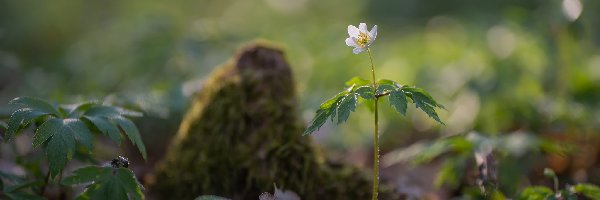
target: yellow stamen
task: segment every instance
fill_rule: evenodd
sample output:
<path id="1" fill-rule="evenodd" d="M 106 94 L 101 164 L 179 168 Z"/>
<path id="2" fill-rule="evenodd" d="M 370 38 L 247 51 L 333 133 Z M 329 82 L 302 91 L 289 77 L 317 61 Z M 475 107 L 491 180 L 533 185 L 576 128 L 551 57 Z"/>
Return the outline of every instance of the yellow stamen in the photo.
<path id="1" fill-rule="evenodd" d="M 369 41 L 369 36 L 364 32 L 360 32 L 358 36 L 357 41 L 356 41 L 358 45 L 362 46 L 360 47 L 365 47 L 366 45 Z"/>

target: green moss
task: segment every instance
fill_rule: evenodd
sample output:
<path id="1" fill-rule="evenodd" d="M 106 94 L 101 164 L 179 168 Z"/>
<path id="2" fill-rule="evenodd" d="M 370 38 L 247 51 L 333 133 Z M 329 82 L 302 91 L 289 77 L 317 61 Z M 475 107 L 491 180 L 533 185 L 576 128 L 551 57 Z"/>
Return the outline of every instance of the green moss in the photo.
<path id="1" fill-rule="evenodd" d="M 303 137 L 304 125 L 299 117 L 292 73 L 281 51 L 269 45 L 258 43 L 243 48 L 228 62 L 214 71 L 205 83 L 201 92 L 195 98 L 164 160 L 159 166 L 155 174 L 155 182 L 150 190 L 163 199 L 190 199 L 202 195 L 217 195 L 237 199 L 257 199 L 260 193 L 273 190 L 273 182 L 283 189 L 295 191 L 304 199 L 370 199 L 371 181 L 356 168 L 346 166 L 327 164 L 321 155 L 316 152 L 309 137 Z"/>

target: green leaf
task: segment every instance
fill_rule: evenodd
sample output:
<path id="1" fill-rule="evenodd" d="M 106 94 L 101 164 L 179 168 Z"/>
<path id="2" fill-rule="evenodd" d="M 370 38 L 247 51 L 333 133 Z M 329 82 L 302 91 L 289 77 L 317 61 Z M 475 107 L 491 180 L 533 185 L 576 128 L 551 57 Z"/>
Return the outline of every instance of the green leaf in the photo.
<path id="1" fill-rule="evenodd" d="M 409 87 L 403 87 L 402 90 L 403 91 L 412 99 L 417 108 L 421 109 L 422 110 L 430 117 L 442 124 L 444 124 L 439 117 L 434 108 L 436 107 L 443 108 L 445 108 L 440 104 L 439 104 L 428 94 L 423 90 L 419 88 Z"/>
<path id="2" fill-rule="evenodd" d="M 5 141 L 9 141 L 13 139 L 13 137 L 19 133 L 22 129 L 26 127 L 31 123 L 43 116 L 48 115 L 50 114 L 29 108 L 21 108 L 11 114 L 11 116 L 8 121 L 8 126 L 7 130 L 5 134 Z"/>
<path id="3" fill-rule="evenodd" d="M 395 110 L 403 115 L 407 114 L 406 113 L 407 107 L 407 101 L 406 96 L 404 93 L 404 92 L 397 90 L 393 90 L 390 94 L 389 98 L 390 104 Z"/>
<path id="4" fill-rule="evenodd" d="M 354 91 L 364 99 L 370 100 L 371 99 L 375 99 L 375 94 L 372 87 L 370 86 L 363 86 L 359 87 Z"/>
<path id="5" fill-rule="evenodd" d="M 222 197 L 211 195 L 202 195 L 204 196 L 200 196 L 196 198 L 194 199 L 196 200 L 230 200 L 230 199 Z"/>
<path id="6" fill-rule="evenodd" d="M 9 104 L 11 104 L 23 106 L 22 108 L 30 108 L 34 110 L 38 110 L 40 112 L 51 114 L 57 116 L 61 116 L 60 112 L 53 106 L 47 102 L 40 99 L 35 98 L 31 97 L 17 97 L 9 102 Z"/>
<path id="7" fill-rule="evenodd" d="M 35 133 L 33 139 L 33 146 L 36 148 L 48 141 L 45 149 L 47 160 L 48 158 L 49 164 L 50 172 L 53 177 L 61 171 L 69 160 L 71 160 L 76 146 L 76 140 L 89 150 L 93 149 L 92 142 L 92 136 L 91 134 L 81 119 L 58 119 L 54 118 L 48 120 L 41 125 Z"/>
<path id="8" fill-rule="evenodd" d="M 346 86 L 350 86 L 354 85 L 358 87 L 363 86 L 371 85 L 373 83 L 365 79 L 363 79 L 359 77 L 353 77 L 352 79 L 348 80 L 345 84 Z"/>
<path id="9" fill-rule="evenodd" d="M 23 192 L 9 192 L 4 194 L 11 200 L 45 200 L 45 198 L 37 195 Z"/>
<path id="10" fill-rule="evenodd" d="M 115 123 L 114 123 L 107 118 L 105 117 L 100 117 L 86 116 L 84 115 L 83 117 L 91 122 L 99 132 L 103 133 L 103 134 L 108 136 L 119 144 L 121 144 L 121 135 L 120 131 Z"/>
<path id="11" fill-rule="evenodd" d="M 144 199 L 144 197 L 141 184 L 137 181 L 134 174 L 128 168 L 120 168 L 116 169 L 111 167 L 105 167 L 91 166 L 78 169 L 71 176 L 67 177 L 63 180 L 62 184 L 69 185 L 88 183 L 91 183 L 87 188 L 77 199 L 135 199 L 139 200 Z"/>
<path id="12" fill-rule="evenodd" d="M 143 116 L 143 114 L 139 112 L 129 110 L 117 107 L 107 106 L 99 105 L 101 106 L 96 106 L 91 108 L 84 112 L 84 115 L 89 116 L 96 116 L 111 117 L 122 116 L 135 117 L 139 117 Z"/>
<path id="13" fill-rule="evenodd" d="M 523 190 L 519 198 L 519 200 L 545 200 L 549 197 L 550 197 L 554 194 L 551 189 L 541 186 L 530 186 Z"/>
<path id="14" fill-rule="evenodd" d="M 327 118 L 331 116 L 331 112 L 328 111 L 330 110 L 318 109 L 314 118 L 311 123 L 311 125 L 307 128 L 303 134 L 304 135 L 308 135 L 320 129 L 321 126 L 326 122 Z"/>
<path id="15" fill-rule="evenodd" d="M 96 102 L 85 102 L 87 103 L 82 103 L 76 106 L 75 107 L 75 108 L 68 113 L 67 117 L 70 118 L 78 118 L 82 116 L 86 111 L 98 105 L 98 103 Z"/>
<path id="16" fill-rule="evenodd" d="M 572 187 L 575 192 L 587 197 L 590 199 L 600 199 L 600 187 L 590 184 L 578 184 Z"/>
<path id="17" fill-rule="evenodd" d="M 350 94 L 346 96 L 345 96 L 340 103 L 338 109 L 337 107 L 338 119 L 338 124 L 347 121 L 348 118 L 351 112 L 355 111 L 356 106 L 357 98 L 356 94 Z"/>
<path id="18" fill-rule="evenodd" d="M 337 95 L 321 104 L 319 109 L 316 111 L 316 115 L 315 116 L 311 122 L 311 125 L 307 128 L 303 134 L 304 135 L 308 135 L 320 129 L 320 128 L 326 121 L 330 117 L 332 121 L 335 117 L 337 108 L 342 99 L 347 95 L 348 95 L 348 91 L 344 91 L 337 94 Z"/>
<path id="19" fill-rule="evenodd" d="M 396 90 L 400 88 L 399 86 L 400 85 L 395 82 L 390 80 L 384 79 L 380 80 L 379 79 L 377 86 L 377 94 L 382 94 L 387 92 L 391 92 Z"/>
<path id="20" fill-rule="evenodd" d="M 138 130 L 133 122 L 126 118 L 120 116 L 116 116 L 116 117 L 111 118 L 114 123 L 118 124 L 118 125 L 123 133 L 128 136 L 128 137 L 132 143 L 136 146 L 142 155 L 145 160 L 147 159 L 147 155 L 145 146 L 142 140 Z"/>
<path id="21" fill-rule="evenodd" d="M 41 186 L 45 183 L 44 182 L 38 181 L 28 181 L 26 182 L 21 182 L 14 185 L 9 186 L 5 188 L 4 189 L 5 192 L 15 192 L 23 189 L 30 188 L 36 186 Z"/>

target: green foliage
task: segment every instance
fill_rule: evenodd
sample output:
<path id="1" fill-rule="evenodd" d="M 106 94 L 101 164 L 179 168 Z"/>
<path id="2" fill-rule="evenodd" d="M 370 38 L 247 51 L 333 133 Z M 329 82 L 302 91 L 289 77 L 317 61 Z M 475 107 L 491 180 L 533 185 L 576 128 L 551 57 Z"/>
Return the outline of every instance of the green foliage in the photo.
<path id="1" fill-rule="evenodd" d="M 25 128 L 34 122 L 39 122 L 39 126 L 35 131 L 33 138 L 33 148 L 43 147 L 49 163 L 49 171 L 52 177 L 56 176 L 65 166 L 68 161 L 72 159 L 79 143 L 88 152 L 93 151 L 93 136 L 92 132 L 98 132 L 107 135 L 118 143 L 121 143 L 121 133 L 127 135 L 135 146 L 137 146 L 145 160 L 146 158 L 146 150 L 139 133 L 133 122 L 123 116 L 134 117 L 142 115 L 138 112 L 130 111 L 122 108 L 106 106 L 94 102 L 90 102 L 77 105 L 71 109 L 67 106 L 54 106 L 40 99 L 29 97 L 18 97 L 8 103 L 19 106 L 19 109 L 13 112 L 8 122 L 8 128 L 4 138 L 5 141 L 10 141 Z"/>
<path id="2" fill-rule="evenodd" d="M 65 178 L 61 183 L 65 185 L 89 184 L 84 192 L 75 199 L 135 199 L 139 200 L 144 199 L 143 191 L 141 184 L 137 181 L 133 172 L 126 168 L 121 167 L 117 168 L 109 167 L 90 166 L 88 167 L 81 168 L 73 172 L 71 176 Z"/>
<path id="3" fill-rule="evenodd" d="M 590 184 L 578 184 L 572 187 L 574 192 L 582 195 L 587 197 L 591 199 L 600 199 L 600 187 Z"/>
<path id="4" fill-rule="evenodd" d="M 525 189 L 524 189 L 519 198 L 521 200 L 545 200 L 553 196 L 554 192 L 550 189 L 546 187 L 540 186 L 532 186 L 534 187 L 529 187 Z"/>
<path id="5" fill-rule="evenodd" d="M 204 195 L 200 196 L 194 199 L 197 200 L 230 200 L 230 199 L 222 197 L 211 195 Z"/>
<path id="6" fill-rule="evenodd" d="M 3 192 L 0 192 L 0 200 L 5 198 L 15 200 L 26 200 L 33 199 L 31 200 L 41 199 L 45 199 L 37 195 L 32 192 L 31 189 L 33 187 L 42 185 L 44 183 L 37 181 L 27 181 L 20 177 L 2 172 L 0 172 L 0 190 Z"/>
<path id="7" fill-rule="evenodd" d="M 372 82 L 358 77 L 355 77 L 346 82 L 347 88 L 332 98 L 322 103 L 317 111 L 315 116 L 310 125 L 303 135 L 308 135 L 316 131 L 329 119 L 334 120 L 336 116 L 338 124 L 346 121 L 351 113 L 355 111 L 358 102 L 362 99 L 368 102 L 389 95 L 390 105 L 398 112 L 405 115 L 407 110 L 408 98 L 410 98 L 415 105 L 441 124 L 444 124 L 437 115 L 435 108 L 444 108 L 441 104 L 437 103 L 430 95 L 420 88 L 403 86 L 391 80 L 384 79 L 377 81 L 377 90 L 373 89 Z"/>

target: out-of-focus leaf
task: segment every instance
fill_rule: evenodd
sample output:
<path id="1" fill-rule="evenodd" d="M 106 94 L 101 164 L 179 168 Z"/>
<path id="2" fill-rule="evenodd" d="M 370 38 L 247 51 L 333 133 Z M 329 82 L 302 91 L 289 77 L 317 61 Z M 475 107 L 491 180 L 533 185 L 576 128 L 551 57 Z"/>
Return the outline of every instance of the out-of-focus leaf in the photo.
<path id="1" fill-rule="evenodd" d="M 194 199 L 197 200 L 232 200 L 230 199 L 218 196 L 210 195 L 204 195 L 200 196 Z"/>
<path id="2" fill-rule="evenodd" d="M 22 107 L 20 108 L 29 108 L 33 110 L 37 110 L 40 112 L 46 113 L 54 115 L 58 117 L 61 116 L 60 112 L 53 106 L 45 101 L 36 98 L 30 97 L 17 97 L 9 102 L 9 104 L 18 105 Z"/>
<path id="3" fill-rule="evenodd" d="M 436 187 L 440 187 L 445 184 L 450 185 L 448 186 L 454 187 L 458 186 L 458 185 L 463 174 L 464 160 L 462 157 L 457 157 L 459 158 L 454 158 L 446 160 L 442 166 L 441 170 L 438 173 L 434 183 L 435 183 Z"/>
<path id="4" fill-rule="evenodd" d="M 572 186 L 574 192 L 582 195 L 587 197 L 591 199 L 600 199 L 600 187 L 590 184 L 578 184 L 574 186 Z"/>
<path id="5" fill-rule="evenodd" d="M 133 122 L 128 119 L 121 116 L 116 116 L 118 117 L 113 117 L 111 118 L 114 123 L 118 124 L 119 127 L 124 134 L 127 135 L 130 140 L 138 149 L 146 161 L 147 157 L 146 149 L 138 130 Z"/>
<path id="6" fill-rule="evenodd" d="M 69 185 L 88 183 L 91 183 L 81 195 L 76 198 L 78 199 L 134 199 L 139 200 L 144 199 L 144 197 L 141 184 L 137 181 L 133 173 L 129 169 L 125 168 L 100 167 L 96 166 L 91 166 L 78 169 L 71 176 L 67 177 L 63 180 L 62 184 Z"/>
<path id="7" fill-rule="evenodd" d="M 554 194 L 552 190 L 546 187 L 540 186 L 530 186 L 523 190 L 520 195 L 519 200 L 545 200 L 550 197 Z"/>
<path id="8" fill-rule="evenodd" d="M 355 85 L 357 87 L 363 86 L 367 86 L 372 84 L 373 83 L 365 79 L 363 79 L 359 77 L 353 77 L 352 79 L 348 80 L 345 84 L 346 86 L 350 86 Z"/>
<path id="9" fill-rule="evenodd" d="M 4 194 L 11 200 L 45 200 L 46 198 L 33 194 L 22 192 L 9 192 Z"/>

